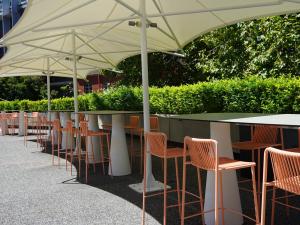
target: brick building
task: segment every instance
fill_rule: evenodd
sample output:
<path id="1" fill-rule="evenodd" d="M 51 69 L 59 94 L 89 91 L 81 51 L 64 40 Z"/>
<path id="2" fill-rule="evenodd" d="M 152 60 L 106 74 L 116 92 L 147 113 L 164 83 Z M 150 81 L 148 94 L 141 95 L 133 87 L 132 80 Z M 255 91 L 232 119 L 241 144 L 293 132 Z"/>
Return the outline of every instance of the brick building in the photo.
<path id="1" fill-rule="evenodd" d="M 83 93 L 97 92 L 102 91 L 104 90 L 118 81 L 118 78 L 114 77 L 110 77 L 98 74 L 93 74 L 87 76 L 86 80 L 78 80 L 78 90 L 80 94 Z"/>

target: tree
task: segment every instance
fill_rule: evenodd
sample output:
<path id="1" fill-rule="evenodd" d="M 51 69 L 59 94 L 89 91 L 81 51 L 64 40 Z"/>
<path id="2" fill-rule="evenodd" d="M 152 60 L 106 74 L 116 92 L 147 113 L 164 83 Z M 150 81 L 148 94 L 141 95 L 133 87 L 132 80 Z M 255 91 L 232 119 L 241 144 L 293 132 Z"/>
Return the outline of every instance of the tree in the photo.
<path id="1" fill-rule="evenodd" d="M 45 77 L 33 77 L 25 76 L 23 77 L 16 77 L 0 78 L 0 97 L 1 99 L 10 100 L 22 99 L 37 100 L 44 98 L 46 98 L 47 93 L 46 88 L 46 82 Z"/>
<path id="2" fill-rule="evenodd" d="M 177 85 L 212 79 L 217 79 L 248 76 L 250 74 L 256 74 L 265 77 L 272 77 L 282 75 L 298 76 L 300 72 L 299 64 L 300 58 L 300 13 L 289 15 L 268 17 L 258 20 L 243 22 L 218 29 L 196 39 L 185 47 L 183 50 L 186 55 L 185 59 L 160 53 L 149 53 L 149 83 L 154 86 Z M 120 83 L 121 84 L 137 86 L 141 85 L 141 67 L 140 56 L 135 56 L 121 62 L 118 68 L 124 71 L 123 78 Z"/>

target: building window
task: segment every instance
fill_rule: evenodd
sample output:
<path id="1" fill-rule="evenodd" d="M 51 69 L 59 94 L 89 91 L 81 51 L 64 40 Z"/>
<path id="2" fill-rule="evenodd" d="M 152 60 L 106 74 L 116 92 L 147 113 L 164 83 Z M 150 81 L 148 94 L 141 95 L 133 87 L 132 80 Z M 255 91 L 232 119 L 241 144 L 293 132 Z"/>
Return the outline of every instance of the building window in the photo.
<path id="1" fill-rule="evenodd" d="M 85 93 L 89 93 L 92 92 L 92 85 L 91 84 L 87 82 L 87 83 L 84 84 L 84 91 Z"/>

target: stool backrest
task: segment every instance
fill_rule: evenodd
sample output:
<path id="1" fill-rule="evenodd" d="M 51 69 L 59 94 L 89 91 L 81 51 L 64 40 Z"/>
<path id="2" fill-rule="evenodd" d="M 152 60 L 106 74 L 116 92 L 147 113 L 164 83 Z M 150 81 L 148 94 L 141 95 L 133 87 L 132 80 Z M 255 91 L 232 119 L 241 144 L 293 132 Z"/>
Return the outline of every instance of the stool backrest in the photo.
<path id="1" fill-rule="evenodd" d="M 88 132 L 88 122 L 86 121 L 80 121 L 79 125 L 80 127 L 80 132 L 81 136 L 87 136 Z"/>
<path id="2" fill-rule="evenodd" d="M 166 154 L 167 144 L 167 135 L 161 132 L 145 132 L 145 144 L 149 144 L 149 146 L 151 154 L 158 155 L 162 155 Z"/>
<path id="3" fill-rule="evenodd" d="M 184 152 L 189 154 L 190 158 L 191 164 L 199 168 L 206 170 L 215 170 L 218 166 L 217 140 L 216 141 L 212 139 L 201 139 L 188 137 L 184 137 Z"/>
<path id="4" fill-rule="evenodd" d="M 13 112 L 11 115 L 12 118 L 18 118 L 19 114 L 17 112 Z"/>
<path id="5" fill-rule="evenodd" d="M 72 120 L 67 120 L 66 123 L 66 127 L 68 131 L 68 132 L 72 132 L 73 128 L 73 124 Z"/>
<path id="6" fill-rule="evenodd" d="M 159 122 L 158 117 L 154 116 L 151 116 L 150 119 L 150 130 L 153 131 L 158 131 L 160 130 L 159 126 Z"/>
<path id="7" fill-rule="evenodd" d="M 61 128 L 61 124 L 59 119 L 54 119 L 53 122 L 53 129 L 56 130 L 60 130 Z"/>
<path id="8" fill-rule="evenodd" d="M 278 132 L 278 128 L 273 126 L 268 126 L 258 125 L 260 126 L 255 126 L 253 133 L 252 141 L 258 143 L 276 144 Z"/>
<path id="9" fill-rule="evenodd" d="M 85 115 L 83 113 L 79 113 L 79 121 L 85 121 Z"/>
<path id="10" fill-rule="evenodd" d="M 139 126 L 139 121 L 140 117 L 138 116 L 130 116 L 129 120 L 129 124 L 130 126 L 138 128 Z"/>
<path id="11" fill-rule="evenodd" d="M 300 153 L 291 152 L 277 149 L 270 147 L 265 150 L 264 166 L 264 170 L 268 167 L 267 166 L 268 157 L 269 155 L 272 166 L 274 177 L 274 185 L 279 188 L 300 195 Z M 264 172 L 265 177 L 266 176 L 265 171 Z"/>
<path id="12" fill-rule="evenodd" d="M 33 117 L 38 117 L 39 115 L 39 113 L 37 112 L 32 112 L 31 115 Z"/>

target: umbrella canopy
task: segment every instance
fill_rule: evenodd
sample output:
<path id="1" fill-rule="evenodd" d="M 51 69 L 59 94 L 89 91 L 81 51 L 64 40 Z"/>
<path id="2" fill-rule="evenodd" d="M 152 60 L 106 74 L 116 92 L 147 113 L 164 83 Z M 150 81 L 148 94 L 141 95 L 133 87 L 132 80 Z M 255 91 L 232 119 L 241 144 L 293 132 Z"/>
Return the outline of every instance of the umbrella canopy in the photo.
<path id="1" fill-rule="evenodd" d="M 10 63 L 8 63 L 0 68 L 0 77 L 24 76 L 46 76 L 50 71 L 51 76 L 62 77 L 73 77 L 73 72 L 72 68 L 73 66 L 72 62 L 64 59 L 55 58 L 49 57 L 49 72 L 47 64 L 48 57 L 38 57 L 40 58 L 28 59 L 23 59 L 15 60 Z M 80 64 L 78 71 L 78 78 L 84 79 L 89 71 L 95 67 L 87 66 Z"/>
<path id="2" fill-rule="evenodd" d="M 36 49 L 34 55 L 39 55 L 39 50 L 44 56 L 52 53 L 59 54 L 62 58 L 71 56 L 74 64 L 73 71 L 77 71 L 74 63 L 84 59 L 85 64 L 98 66 L 104 68 L 115 67 L 119 62 L 128 57 L 142 52 L 142 63 L 144 107 L 144 123 L 145 131 L 149 131 L 149 111 L 148 76 L 147 51 L 159 51 L 164 52 L 180 50 L 189 42 L 202 34 L 214 29 L 238 22 L 266 16 L 300 12 L 300 0 L 220 0 L 216 1 L 206 0 L 139 0 L 48 0 L 29 0 L 27 9 L 15 28 L 2 39 L 2 43 L 9 47 L 17 45 L 19 49 L 26 47 Z M 19 52 L 11 49 L 11 56 L 0 61 L 0 67 L 6 63 L 10 63 L 12 58 L 19 58 Z M 152 177 L 151 170 L 151 159 L 148 154 L 147 161 L 148 173 L 146 179 L 149 186 Z"/>
<path id="3" fill-rule="evenodd" d="M 0 76 L 10 71 L 21 72 L 16 69 L 25 69 L 35 74 L 45 70 L 46 58 L 50 58 L 51 69 L 57 75 L 72 76 L 74 53 L 76 56 L 78 76 L 83 77 L 91 70 L 97 68 L 105 69 L 116 67 L 119 62 L 126 58 L 140 53 L 140 34 L 141 18 L 140 2 L 135 0 L 53 0 L 49 1 L 41 0 L 29 0 L 27 8 L 15 27 L 1 39 L 1 43 L 8 47 L 8 52 L 0 61 Z M 300 0 L 220 0 L 216 1 L 204 0 L 152 0 L 145 3 L 147 30 L 147 51 L 158 51 L 165 52 L 179 50 L 189 42 L 199 36 L 211 30 L 237 22 L 269 15 L 275 15 L 296 12 L 300 11 Z"/>
<path id="4" fill-rule="evenodd" d="M 131 0 L 60 0 L 43 1 L 39 0 L 30 0 L 23 16 L 15 27 L 3 38 L 3 42 L 7 45 L 22 43 L 28 46 L 43 46 L 45 50 L 57 50 L 70 53 L 72 48 L 71 42 L 66 39 L 71 37 L 73 28 L 79 40 L 76 45 L 76 51 L 78 55 L 90 57 L 114 66 L 129 55 L 137 54 L 140 49 L 140 29 L 128 25 L 128 21 L 133 25 L 139 26 L 141 13 L 139 1 Z M 204 0 L 152 0 L 146 2 L 147 25 L 154 28 L 147 31 L 148 51 L 167 51 L 180 49 L 193 39 L 211 30 L 237 22 L 269 15 L 275 15 L 296 12 L 300 10 L 300 0 L 220 0 L 216 1 Z"/>

